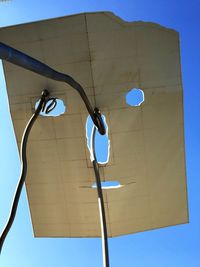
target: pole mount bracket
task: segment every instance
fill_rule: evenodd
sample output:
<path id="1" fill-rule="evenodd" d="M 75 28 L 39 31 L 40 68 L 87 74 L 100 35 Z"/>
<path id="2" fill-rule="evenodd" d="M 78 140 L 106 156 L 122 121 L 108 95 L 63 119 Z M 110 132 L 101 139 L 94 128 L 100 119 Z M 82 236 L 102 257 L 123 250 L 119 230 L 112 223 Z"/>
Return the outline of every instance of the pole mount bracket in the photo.
<path id="1" fill-rule="evenodd" d="M 93 118 L 92 118 L 94 123 L 98 130 L 101 135 L 105 135 L 106 131 L 104 122 L 102 116 L 102 115 L 98 108 L 96 107 L 95 106 L 93 114 Z"/>

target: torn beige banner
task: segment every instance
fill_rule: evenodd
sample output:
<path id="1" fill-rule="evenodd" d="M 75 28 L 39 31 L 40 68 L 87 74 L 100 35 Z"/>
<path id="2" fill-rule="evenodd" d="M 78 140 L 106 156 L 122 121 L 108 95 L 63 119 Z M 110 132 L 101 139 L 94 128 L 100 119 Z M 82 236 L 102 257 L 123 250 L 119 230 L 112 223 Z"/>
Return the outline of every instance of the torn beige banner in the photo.
<path id="1" fill-rule="evenodd" d="M 179 37 L 177 32 L 154 23 L 138 22 L 125 22 L 111 13 L 102 12 L 76 15 L 9 27 L 0 29 L 0 41 L 16 48 L 43 62 L 59 71 L 70 75 L 83 86 L 93 106 L 98 106 L 106 118 L 109 130 L 110 148 L 110 161 L 100 168 L 102 180 L 118 180 L 122 186 L 114 189 L 104 190 L 104 195 L 109 237 L 180 224 L 188 222 L 184 145 L 183 102 L 179 48 Z M 4 68 L 11 113 L 18 144 L 25 126 L 43 89 L 48 89 L 52 94 L 65 102 L 66 112 L 58 117 L 40 117 L 32 130 L 28 147 L 28 172 L 26 186 L 35 236 L 50 237 L 95 237 L 101 235 L 96 191 L 92 186 L 95 180 L 87 146 L 85 126 L 88 114 L 83 102 L 77 92 L 65 84 L 50 80 L 4 61 Z M 138 106 L 129 106 L 126 101 L 126 95 L 133 88 L 141 89 L 144 94 L 144 102 Z"/>

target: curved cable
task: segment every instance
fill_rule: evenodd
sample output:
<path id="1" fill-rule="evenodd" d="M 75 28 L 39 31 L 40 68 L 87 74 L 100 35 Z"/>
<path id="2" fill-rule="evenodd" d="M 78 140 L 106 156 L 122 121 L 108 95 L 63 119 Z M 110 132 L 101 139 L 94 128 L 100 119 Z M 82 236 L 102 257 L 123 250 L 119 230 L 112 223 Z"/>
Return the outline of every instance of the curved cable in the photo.
<path id="1" fill-rule="evenodd" d="M 48 114 L 56 108 L 57 104 L 57 98 L 53 97 L 49 98 L 47 99 L 49 100 L 47 100 L 45 105 L 43 109 L 42 110 L 43 112 L 44 110 L 46 114 Z M 47 107 L 47 103 L 50 102 L 50 103 Z"/>
<path id="2" fill-rule="evenodd" d="M 94 170 L 96 181 L 98 198 L 99 212 L 101 227 L 102 244 L 103 258 L 103 266 L 105 267 L 109 267 L 109 255 L 108 240 L 107 229 L 106 218 L 104 202 L 100 176 L 99 167 L 96 157 L 95 148 L 95 142 L 96 126 L 93 126 L 91 137 L 91 143 L 92 161 Z"/>
<path id="3" fill-rule="evenodd" d="M 0 253 L 1 253 L 3 245 L 7 235 L 9 232 L 14 221 L 19 201 L 22 189 L 25 181 L 27 170 L 27 165 L 26 150 L 28 138 L 32 127 L 38 116 L 41 110 L 46 108 L 45 107 L 47 102 L 47 98 L 49 94 L 47 90 L 43 90 L 40 101 L 38 106 L 35 112 L 32 116 L 27 124 L 23 134 L 21 144 L 20 151 L 21 171 L 20 177 L 14 196 L 8 220 L 0 236 Z"/>

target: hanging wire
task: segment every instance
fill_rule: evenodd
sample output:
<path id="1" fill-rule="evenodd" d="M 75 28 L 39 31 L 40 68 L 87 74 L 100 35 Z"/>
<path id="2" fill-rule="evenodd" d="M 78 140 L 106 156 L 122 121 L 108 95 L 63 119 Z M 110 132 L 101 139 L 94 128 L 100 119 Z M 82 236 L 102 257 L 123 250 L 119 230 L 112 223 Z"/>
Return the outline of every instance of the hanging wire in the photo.
<path id="1" fill-rule="evenodd" d="M 39 115 L 42 110 L 46 113 L 48 113 L 54 109 L 56 105 L 56 99 L 54 98 L 48 98 L 49 94 L 50 93 L 46 90 L 45 89 L 42 93 L 40 101 L 38 106 L 35 112 L 32 116 L 27 124 L 22 137 L 21 145 L 20 150 L 21 172 L 20 177 L 14 196 L 8 220 L 0 236 L 0 253 L 1 255 L 2 248 L 7 235 L 9 232 L 14 221 L 17 210 L 18 205 L 21 193 L 25 180 L 27 172 L 27 162 L 26 153 L 28 138 L 32 127 Z M 52 101 L 48 106 L 47 105 L 48 101 Z"/>
<path id="2" fill-rule="evenodd" d="M 98 198 L 99 212 L 101 228 L 102 245 L 103 259 L 103 266 L 105 267 L 109 267 L 109 255 L 108 240 L 107 229 L 106 218 L 104 202 L 100 176 L 99 167 L 96 157 L 95 146 L 95 140 L 96 130 L 96 126 L 93 126 L 92 132 L 91 135 L 91 143 L 92 161 L 94 170 L 96 181 Z"/>
<path id="3" fill-rule="evenodd" d="M 49 98 L 48 99 L 46 102 L 46 103 L 42 109 L 42 112 L 46 111 L 44 112 L 47 114 L 48 114 L 56 108 L 57 104 L 57 98 L 53 97 Z M 50 103 L 47 107 L 47 103 L 50 102 Z"/>

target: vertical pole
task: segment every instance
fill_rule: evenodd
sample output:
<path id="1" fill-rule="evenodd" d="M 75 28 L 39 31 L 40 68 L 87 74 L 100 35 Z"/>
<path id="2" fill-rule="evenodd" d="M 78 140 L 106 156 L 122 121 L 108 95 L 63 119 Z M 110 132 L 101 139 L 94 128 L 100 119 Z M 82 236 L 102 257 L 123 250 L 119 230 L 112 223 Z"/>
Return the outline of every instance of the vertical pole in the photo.
<path id="1" fill-rule="evenodd" d="M 92 160 L 95 175 L 96 181 L 98 198 L 99 212 L 101 227 L 102 246 L 103 256 L 103 266 L 105 267 L 109 267 L 109 257 L 108 240 L 107 229 L 106 218 L 104 202 L 100 176 L 98 163 L 96 159 L 95 148 L 95 138 L 96 128 L 94 125 L 92 133 L 92 146 L 93 158 L 93 162 Z"/>

